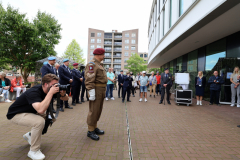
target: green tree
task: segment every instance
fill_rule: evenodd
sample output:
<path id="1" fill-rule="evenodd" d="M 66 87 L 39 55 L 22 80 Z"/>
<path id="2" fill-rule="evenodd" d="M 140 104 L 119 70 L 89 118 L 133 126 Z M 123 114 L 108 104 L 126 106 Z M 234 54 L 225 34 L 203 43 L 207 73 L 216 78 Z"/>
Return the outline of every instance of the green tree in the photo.
<path id="1" fill-rule="evenodd" d="M 160 68 L 149 68 L 148 72 L 151 73 L 153 71 L 154 71 L 155 75 L 158 70 L 160 74 Z"/>
<path id="2" fill-rule="evenodd" d="M 0 72 L 4 70 L 10 70 L 11 68 L 9 62 L 8 64 L 9 60 L 9 59 L 3 57 L 1 58 L 0 59 Z"/>
<path id="3" fill-rule="evenodd" d="M 147 67 L 147 66 L 143 58 L 142 58 L 137 54 L 132 54 L 130 58 L 129 59 L 128 61 L 127 59 L 127 65 L 126 69 L 127 69 L 135 75 L 139 72 L 144 71 L 146 71 Z"/>
<path id="4" fill-rule="evenodd" d="M 68 46 L 62 57 L 65 58 L 71 59 L 72 60 L 78 63 L 85 64 L 85 59 L 83 57 L 83 50 L 74 38 L 71 43 Z"/>
<path id="5" fill-rule="evenodd" d="M 56 55 L 56 52 L 54 50 L 55 45 L 59 43 L 60 36 L 61 26 L 55 18 L 51 15 L 44 12 L 38 11 L 37 15 L 31 22 L 26 18 L 26 14 L 22 14 L 18 9 L 15 9 L 9 5 L 6 10 L 5 10 L 0 2 L 0 59 L 5 58 L 9 60 L 5 63 L 8 63 L 15 67 L 19 68 L 23 77 L 25 82 L 27 82 L 27 78 L 31 72 L 35 71 L 35 61 L 48 57 L 50 55 Z"/>

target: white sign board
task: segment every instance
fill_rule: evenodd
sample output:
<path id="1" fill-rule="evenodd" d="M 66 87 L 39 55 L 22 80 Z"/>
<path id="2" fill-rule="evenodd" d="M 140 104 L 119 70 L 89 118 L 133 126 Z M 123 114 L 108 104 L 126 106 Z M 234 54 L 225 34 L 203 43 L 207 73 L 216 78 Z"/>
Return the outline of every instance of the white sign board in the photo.
<path id="1" fill-rule="evenodd" d="M 175 73 L 175 83 L 178 84 L 189 84 L 190 79 L 189 74 L 190 73 Z"/>

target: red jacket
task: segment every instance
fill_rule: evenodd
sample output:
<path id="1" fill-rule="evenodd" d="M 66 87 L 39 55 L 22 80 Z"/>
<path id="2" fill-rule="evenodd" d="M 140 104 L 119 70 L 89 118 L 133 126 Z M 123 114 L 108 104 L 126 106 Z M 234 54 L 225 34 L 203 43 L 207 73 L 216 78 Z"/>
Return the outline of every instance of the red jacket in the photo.
<path id="1" fill-rule="evenodd" d="M 157 84 L 160 84 L 161 82 L 161 75 L 157 76 L 156 74 Z"/>
<path id="2" fill-rule="evenodd" d="M 13 92 L 13 88 L 18 86 L 17 85 L 17 83 L 16 78 L 15 78 L 11 81 L 11 85 L 10 92 Z M 22 80 L 20 78 L 19 82 L 20 86 L 17 87 L 21 87 L 22 87 Z"/>

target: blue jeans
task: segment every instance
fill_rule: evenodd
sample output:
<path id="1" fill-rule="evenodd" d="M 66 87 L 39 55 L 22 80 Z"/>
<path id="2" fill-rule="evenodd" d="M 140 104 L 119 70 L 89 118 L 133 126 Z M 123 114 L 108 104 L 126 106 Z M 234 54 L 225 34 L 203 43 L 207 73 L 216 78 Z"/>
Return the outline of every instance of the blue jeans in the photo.
<path id="1" fill-rule="evenodd" d="M 156 94 L 158 94 L 158 91 L 160 95 L 161 93 L 161 84 L 157 84 L 156 89 Z"/>
<path id="2" fill-rule="evenodd" d="M 114 84 L 107 84 L 106 97 L 107 98 L 108 97 L 111 98 L 113 97 L 113 90 Z M 109 90 L 110 92 L 110 97 L 109 96 Z"/>
<path id="3" fill-rule="evenodd" d="M 1 91 L 4 96 L 6 101 L 7 98 L 8 99 L 9 90 L 6 90 L 2 88 L 0 88 L 0 93 Z"/>
<path id="4" fill-rule="evenodd" d="M 143 92 L 147 92 L 147 86 L 140 86 L 140 91 Z"/>

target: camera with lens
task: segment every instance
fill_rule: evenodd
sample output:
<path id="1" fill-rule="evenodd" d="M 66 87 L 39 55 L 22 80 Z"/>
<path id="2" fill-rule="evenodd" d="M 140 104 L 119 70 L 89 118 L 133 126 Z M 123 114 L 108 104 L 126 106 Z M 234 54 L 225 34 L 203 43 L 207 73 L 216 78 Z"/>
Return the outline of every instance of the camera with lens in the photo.
<path id="1" fill-rule="evenodd" d="M 64 90 L 62 91 L 67 91 L 69 86 L 70 86 L 70 84 L 64 85 L 60 85 L 58 82 L 59 91 Z"/>

